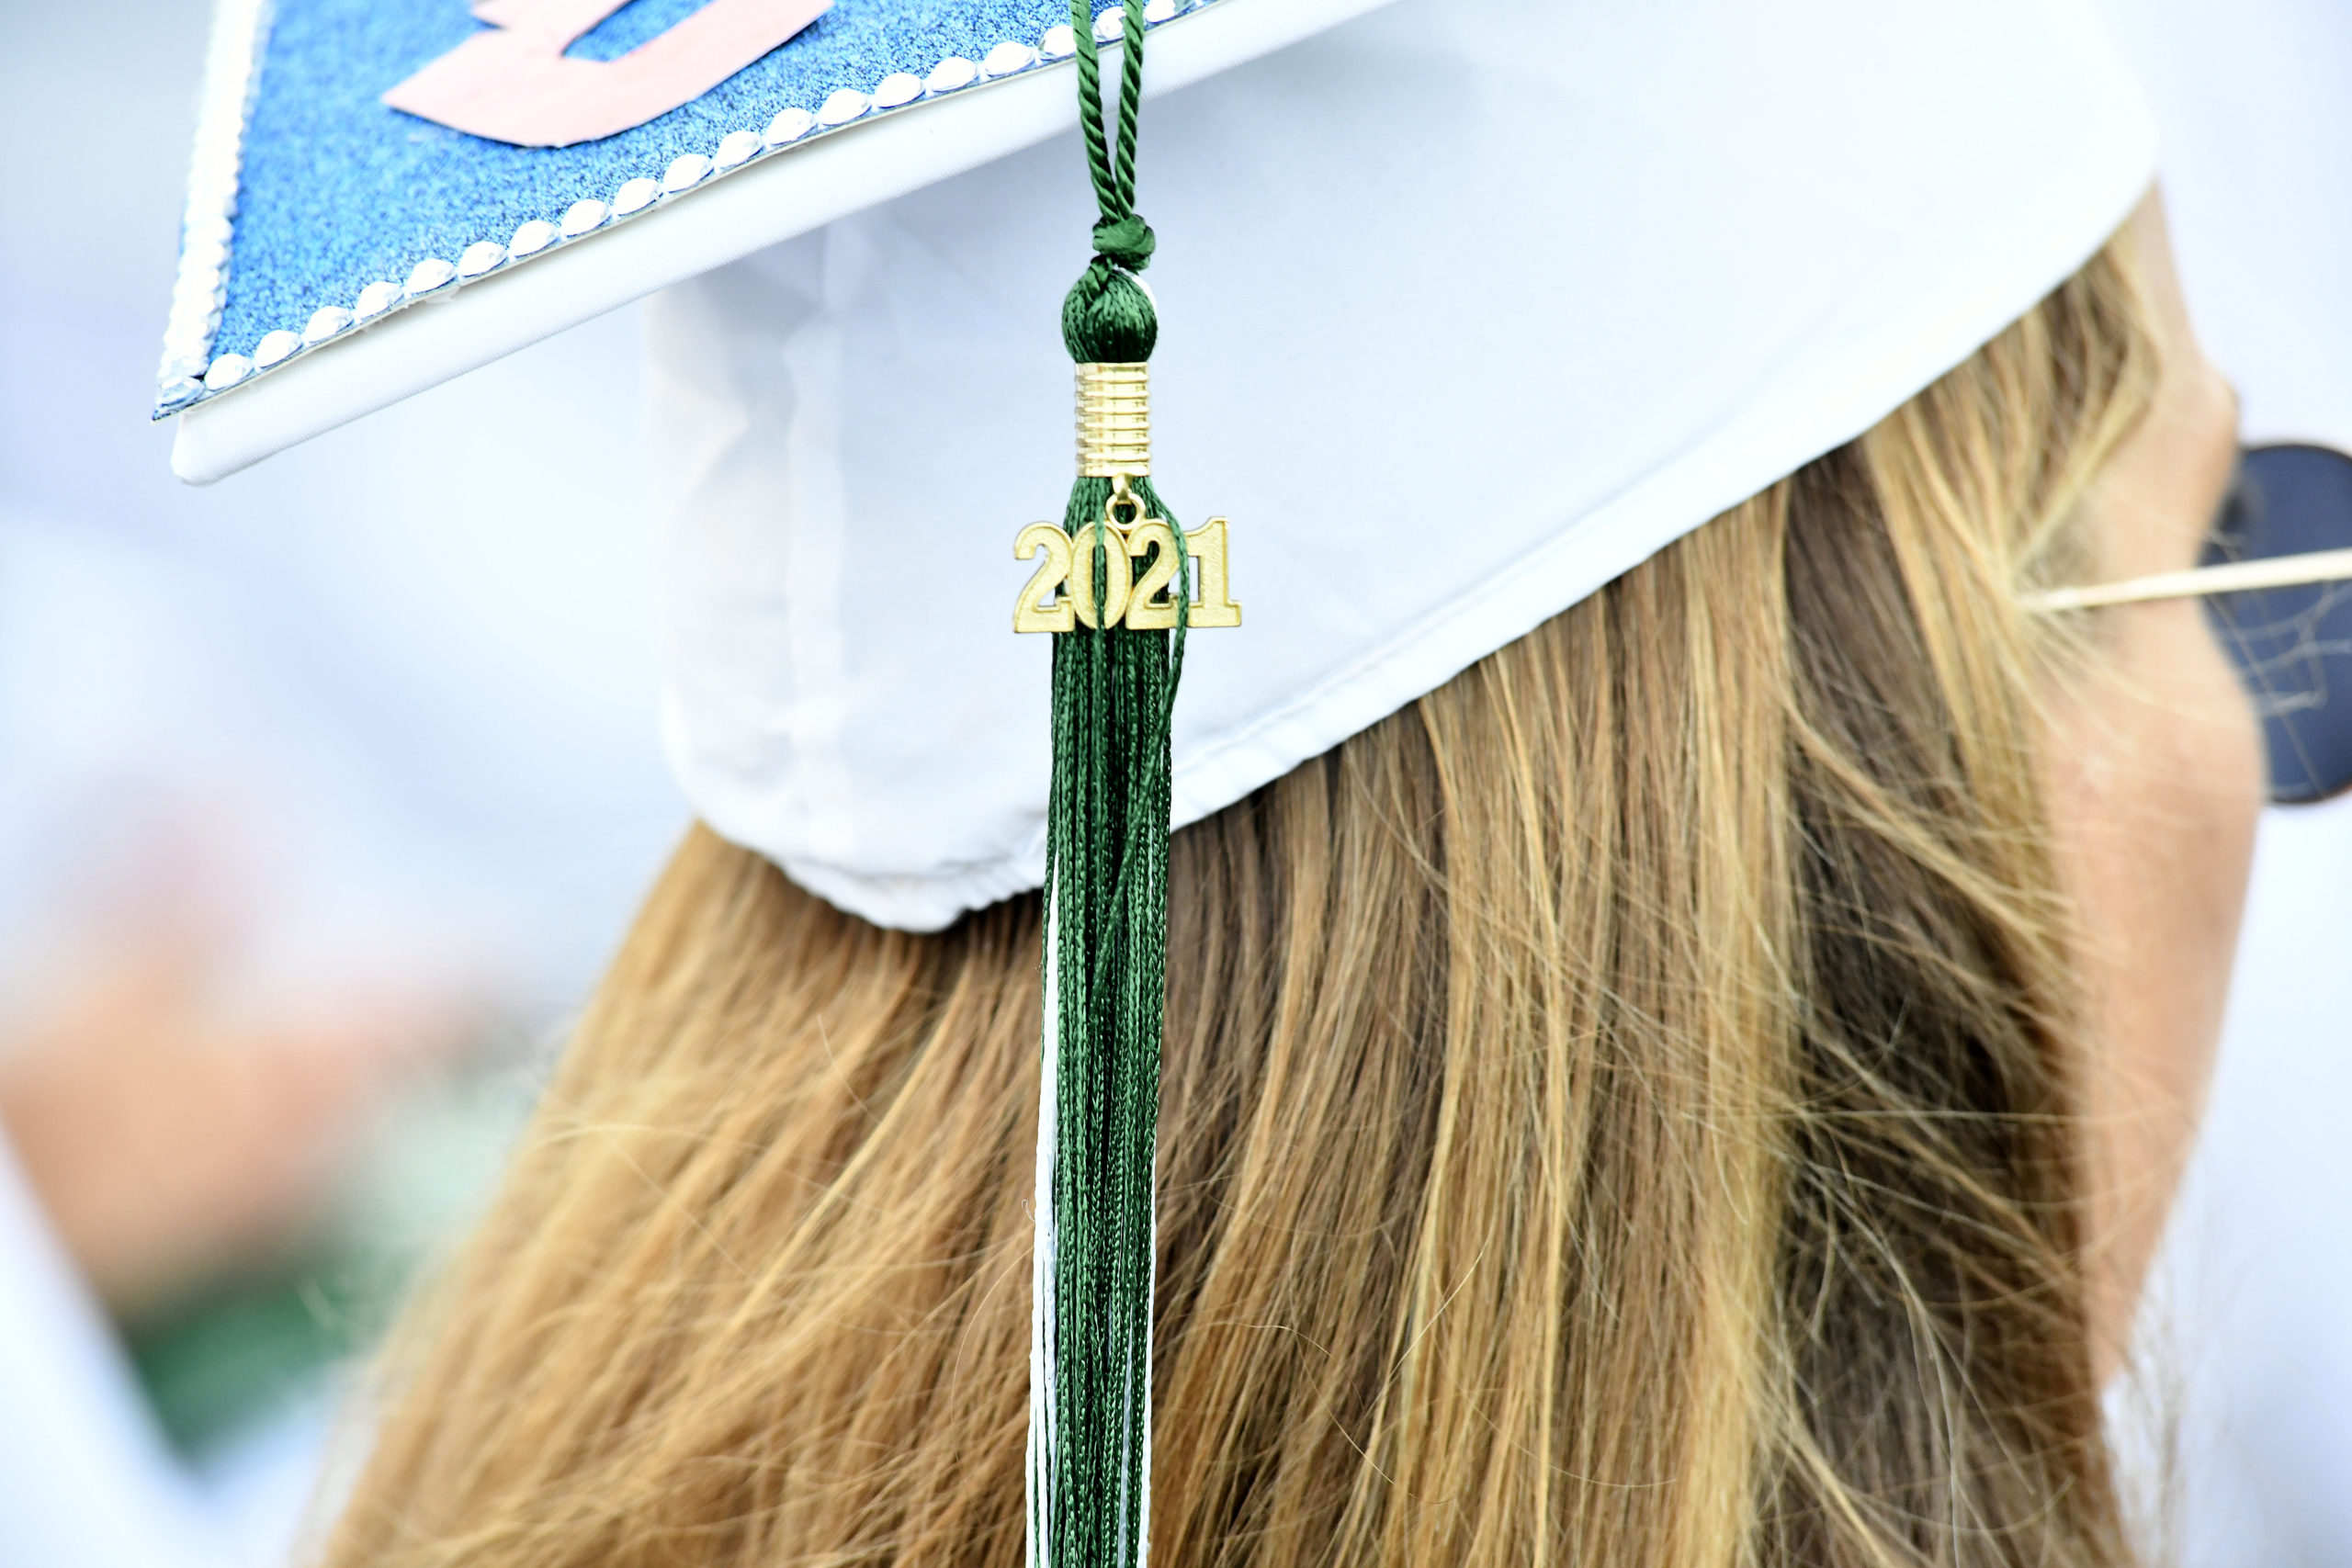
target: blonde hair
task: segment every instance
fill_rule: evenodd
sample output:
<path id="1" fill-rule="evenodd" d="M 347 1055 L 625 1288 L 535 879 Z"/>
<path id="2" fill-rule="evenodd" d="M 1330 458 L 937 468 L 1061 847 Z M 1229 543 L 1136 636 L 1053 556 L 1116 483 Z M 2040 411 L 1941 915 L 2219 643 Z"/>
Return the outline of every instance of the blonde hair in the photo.
<path id="1" fill-rule="evenodd" d="M 1874 430 L 1733 510 L 1405 710 L 1177 838 L 1171 879 L 1152 1556 L 1160 1567 L 2118 1563 L 2128 1556 L 2105 1458 L 2086 1312 L 2085 1184 L 2074 1119 L 2081 1037 L 2066 918 L 2035 767 L 2054 650 L 2013 604 L 2148 394 L 2152 341 L 2124 263 L 2111 252 Z M 678 852 L 583 1021 L 487 1219 L 394 1358 L 377 1448 L 325 1555 L 335 1568 L 1018 1563 L 1022 1559 L 1031 1179 L 1037 1071 L 1037 903 L 1014 899 L 929 937 L 876 930 L 804 894 L 754 856 L 697 829 Z"/>

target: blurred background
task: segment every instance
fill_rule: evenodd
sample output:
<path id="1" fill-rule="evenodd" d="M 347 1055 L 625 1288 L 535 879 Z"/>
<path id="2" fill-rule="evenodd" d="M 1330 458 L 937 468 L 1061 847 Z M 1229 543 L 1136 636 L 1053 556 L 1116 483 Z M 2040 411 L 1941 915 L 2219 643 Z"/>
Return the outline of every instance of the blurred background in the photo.
<path id="1" fill-rule="evenodd" d="M 286 1560 L 313 1492 L 332 1485 L 342 1394 L 406 1279 L 465 1223 L 575 1009 L 687 816 L 658 758 L 635 312 L 625 310 L 199 491 L 169 478 L 169 428 L 147 423 L 207 17 L 201 0 L 0 0 L 0 138 L 11 196 L 0 207 L 0 1568 L 256 1568 Z M 2183 1562 L 2352 1564 L 2352 802 L 2267 820 L 2212 1116 L 2147 1312 L 2141 1371 L 2115 1400 L 2143 1493 Z M 2322 149 L 2294 143 L 2315 121 L 2273 111 L 2340 100 L 2352 78 L 2352 19 L 2326 4 L 2269 7 L 2263 31 L 2225 7 L 2115 3 L 2114 19 L 2167 125 L 2166 183 L 2188 290 L 2211 348 L 2245 388 L 2250 435 L 2352 445 L 2352 136 Z"/>
<path id="2" fill-rule="evenodd" d="M 276 1562 L 293 1536 L 338 1404 L 338 1370 L 368 1345 L 416 1260 L 463 1222 L 529 1102 L 537 1076 L 687 816 L 659 759 L 634 312 L 622 311 L 207 491 L 185 489 L 168 472 L 170 429 L 145 417 L 209 8 L 199 0 L 0 0 L 0 132 L 12 193 L 0 210 L 0 1115 L 37 1217 L 0 1205 L 0 1564 L 62 1568 Z M 85 1497 L 66 1535 L 42 1531 L 12 1483 Z"/>

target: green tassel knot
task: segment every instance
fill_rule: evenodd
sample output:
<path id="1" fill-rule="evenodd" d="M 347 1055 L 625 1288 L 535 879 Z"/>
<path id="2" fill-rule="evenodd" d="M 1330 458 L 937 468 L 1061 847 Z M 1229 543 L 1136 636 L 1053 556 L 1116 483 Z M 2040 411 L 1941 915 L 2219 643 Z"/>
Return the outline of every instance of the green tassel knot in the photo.
<path id="1" fill-rule="evenodd" d="M 1066 295 L 1062 314 L 1063 338 L 1073 361 L 1080 363 L 1133 364 L 1148 360 L 1156 345 L 1158 328 L 1156 308 L 1149 291 L 1131 273 L 1107 256 L 1097 256 Z"/>

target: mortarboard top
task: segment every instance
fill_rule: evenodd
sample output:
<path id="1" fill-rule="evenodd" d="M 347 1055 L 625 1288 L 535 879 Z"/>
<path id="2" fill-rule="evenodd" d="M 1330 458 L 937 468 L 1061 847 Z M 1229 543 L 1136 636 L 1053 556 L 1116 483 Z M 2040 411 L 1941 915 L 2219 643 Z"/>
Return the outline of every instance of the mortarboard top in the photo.
<path id="1" fill-rule="evenodd" d="M 767 10 L 791 26 L 796 6 L 821 12 L 781 44 L 673 109 L 601 139 L 554 148 L 491 141 L 390 107 L 383 96 L 485 29 L 459 0 L 222 0 L 216 12 L 155 414 L 180 418 L 173 468 L 201 484 L 652 291 L 1041 141 L 1075 124 L 1069 7 L 1052 1 L 718 0 L 702 9 Z M 1206 77 L 1377 7 L 1378 0 L 1152 0 L 1151 92 Z M 569 58 L 610 65 L 697 15 L 695 0 L 483 0 L 481 13 L 523 24 L 535 10 L 603 16 L 570 47 Z"/>

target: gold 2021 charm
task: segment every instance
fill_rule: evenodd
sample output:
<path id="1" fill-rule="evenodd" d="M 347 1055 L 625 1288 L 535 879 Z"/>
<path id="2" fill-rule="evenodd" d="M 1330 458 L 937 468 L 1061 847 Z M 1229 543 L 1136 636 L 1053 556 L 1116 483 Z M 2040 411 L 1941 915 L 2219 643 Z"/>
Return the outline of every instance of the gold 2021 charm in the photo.
<path id="1" fill-rule="evenodd" d="M 1178 620 L 1178 593 L 1190 589 L 1185 621 L 1191 629 L 1239 626 L 1242 608 L 1228 596 L 1227 520 L 1219 516 L 1183 535 L 1183 553 L 1193 569 L 1191 584 L 1178 583 L 1179 558 L 1174 529 L 1162 519 L 1147 518 L 1085 527 L 1075 541 L 1061 525 L 1042 522 L 1028 525 L 1015 537 L 1014 555 L 1020 559 L 1044 558 L 1021 592 L 1012 618 L 1015 632 L 1069 632 L 1079 626 L 1125 626 L 1132 629 L 1173 629 Z M 1095 585 L 1098 561 L 1105 586 L 1097 605 Z"/>

